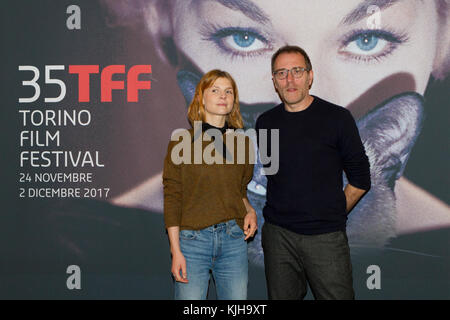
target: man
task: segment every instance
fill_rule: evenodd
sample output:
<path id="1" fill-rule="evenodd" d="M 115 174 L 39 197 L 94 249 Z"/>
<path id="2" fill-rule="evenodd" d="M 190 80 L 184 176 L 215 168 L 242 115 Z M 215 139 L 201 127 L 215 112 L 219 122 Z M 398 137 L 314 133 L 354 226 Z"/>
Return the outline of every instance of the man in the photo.
<path id="1" fill-rule="evenodd" d="M 304 50 L 296 46 L 286 46 L 279 49 L 272 57 L 273 84 L 282 101 L 281 104 L 262 114 L 257 120 L 256 129 L 279 129 L 279 155 L 280 167 L 276 174 L 267 176 L 267 201 L 263 211 L 265 222 L 262 232 L 262 242 L 269 299 L 303 299 L 307 292 L 308 282 L 316 299 L 353 299 L 352 269 L 348 241 L 345 230 L 347 215 L 363 195 L 370 187 L 369 163 L 354 120 L 349 110 L 308 94 L 314 78 L 310 59 Z M 343 191 L 343 170 L 349 182 Z"/>

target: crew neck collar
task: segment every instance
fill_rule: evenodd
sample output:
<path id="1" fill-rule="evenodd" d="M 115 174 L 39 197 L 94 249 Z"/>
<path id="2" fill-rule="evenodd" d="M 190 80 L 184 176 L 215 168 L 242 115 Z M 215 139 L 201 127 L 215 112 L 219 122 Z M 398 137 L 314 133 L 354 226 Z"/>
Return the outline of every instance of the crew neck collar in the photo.
<path id="1" fill-rule="evenodd" d="M 311 103 L 310 103 L 306 109 L 299 111 L 288 111 L 287 112 L 284 101 L 282 104 L 282 110 L 284 114 L 289 115 L 297 115 L 309 113 L 314 107 L 318 99 L 316 96 L 312 95 L 310 96 L 314 98 L 313 99 Z"/>
<path id="2" fill-rule="evenodd" d="M 218 130 L 223 134 L 225 133 L 227 129 L 230 129 L 226 121 L 223 127 L 217 127 L 210 124 L 206 122 L 202 122 L 202 131 L 204 132 L 210 129 L 214 129 Z"/>

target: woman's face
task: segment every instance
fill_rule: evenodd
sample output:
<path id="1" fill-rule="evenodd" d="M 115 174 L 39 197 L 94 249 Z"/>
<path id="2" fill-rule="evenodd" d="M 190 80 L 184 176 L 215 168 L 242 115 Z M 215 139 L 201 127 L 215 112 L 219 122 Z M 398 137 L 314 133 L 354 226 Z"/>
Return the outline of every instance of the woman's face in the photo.
<path id="1" fill-rule="evenodd" d="M 284 0 L 282 6 L 278 1 L 268 0 L 222 0 L 186 1 L 174 1 L 172 16 L 175 45 L 203 72 L 216 68 L 229 71 L 235 79 L 239 88 L 241 101 L 246 104 L 265 103 L 279 103 L 271 79 L 270 58 L 277 49 L 286 44 L 298 45 L 304 48 L 311 59 L 315 77 L 310 93 L 351 109 L 355 116 L 360 116 L 375 105 L 368 106 L 364 101 L 357 103 L 365 93 L 371 95 L 369 101 L 378 103 L 392 95 L 406 91 L 413 91 L 423 94 L 431 71 L 436 49 L 437 13 L 434 1 L 365 1 L 359 0 L 337 1 L 320 0 L 314 1 Z M 370 4 L 380 7 L 379 26 L 371 30 L 368 10 Z"/>
<path id="2" fill-rule="evenodd" d="M 210 123 L 212 118 L 222 117 L 226 117 L 232 110 L 234 103 L 234 92 L 230 80 L 226 78 L 221 78 L 216 79 L 212 85 L 208 88 L 204 90 L 203 95 L 203 103 L 205 111 L 205 121 Z"/>

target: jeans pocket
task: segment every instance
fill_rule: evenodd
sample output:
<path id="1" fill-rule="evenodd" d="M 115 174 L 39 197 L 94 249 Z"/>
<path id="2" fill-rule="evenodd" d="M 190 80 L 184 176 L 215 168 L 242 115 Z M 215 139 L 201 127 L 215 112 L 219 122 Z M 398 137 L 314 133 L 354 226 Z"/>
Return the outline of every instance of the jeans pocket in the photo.
<path id="1" fill-rule="evenodd" d="M 193 230 L 181 230 L 179 234 L 180 238 L 180 239 L 187 240 L 195 240 L 197 238 L 198 232 L 199 231 Z"/>
<path id="2" fill-rule="evenodd" d="M 228 225 L 227 229 L 227 233 L 231 238 L 236 239 L 244 238 L 244 236 L 245 236 L 243 231 L 235 221 L 234 221 Z"/>

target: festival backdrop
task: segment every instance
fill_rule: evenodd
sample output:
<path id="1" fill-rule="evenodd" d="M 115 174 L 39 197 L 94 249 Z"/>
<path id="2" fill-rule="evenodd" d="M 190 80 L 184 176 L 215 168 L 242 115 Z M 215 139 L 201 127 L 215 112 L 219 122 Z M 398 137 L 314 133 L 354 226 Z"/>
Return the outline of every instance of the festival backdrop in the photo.
<path id="1" fill-rule="evenodd" d="M 450 85 L 450 4 L 444 0 L 416 1 L 348 0 L 344 1 L 164 0 L 44 0 L 40 1 L 2 1 L 2 193 L 0 260 L 0 298 L 49 298 L 62 299 L 126 298 L 171 299 L 173 295 L 169 246 L 163 220 L 162 166 L 171 134 L 176 128 L 189 128 L 186 112 L 197 82 L 206 71 L 217 68 L 230 72 L 237 82 L 245 128 L 252 128 L 258 115 L 280 103 L 271 80 L 270 59 L 275 50 L 285 44 L 299 45 L 309 53 L 315 73 L 311 93 L 349 109 L 355 118 L 371 164 L 372 189 L 348 216 L 347 232 L 351 249 L 356 299 L 450 299 L 449 133 Z M 267 299 L 261 243 L 262 211 L 265 201 L 266 176 L 260 174 L 259 163 L 248 189 L 249 200 L 258 212 L 259 232 L 249 244 L 249 299 Z"/>

